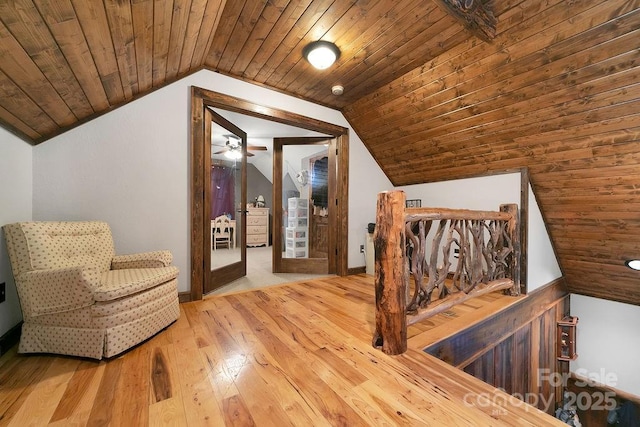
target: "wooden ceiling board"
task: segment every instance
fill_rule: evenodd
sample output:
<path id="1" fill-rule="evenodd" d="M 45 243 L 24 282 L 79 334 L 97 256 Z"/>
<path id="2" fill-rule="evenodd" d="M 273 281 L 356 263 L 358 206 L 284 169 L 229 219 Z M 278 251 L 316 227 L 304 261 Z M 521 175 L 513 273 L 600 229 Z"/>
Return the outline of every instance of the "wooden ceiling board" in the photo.
<path id="1" fill-rule="evenodd" d="M 93 110 L 84 93 L 81 89 L 65 58 L 34 3 L 28 0 L 16 0 L 12 2 L 0 2 L 0 18 L 6 27 L 20 44 L 22 49 L 27 53 L 75 116 L 75 119 L 92 114 Z"/>
<path id="2" fill-rule="evenodd" d="M 205 60 L 205 64 L 212 69 L 218 69 L 218 64 L 221 59 L 227 45 L 232 38 L 238 20 L 245 7 L 245 3 L 240 1 L 227 1 L 222 13 L 221 19 L 216 30 L 216 33 L 212 44 Z"/>
<path id="3" fill-rule="evenodd" d="M 425 109 L 440 107 L 444 113 L 458 112 L 459 108 L 451 108 L 458 106 L 475 105 L 473 99 L 468 103 L 461 102 L 467 97 L 478 95 L 480 99 L 492 106 L 493 98 L 510 93 L 502 85 L 511 83 L 506 79 L 518 75 L 526 70 L 536 70 L 548 61 L 547 50 L 542 51 L 528 40 L 532 35 L 545 29 L 547 25 L 559 23 L 548 19 L 564 22 L 573 16 L 562 12 L 564 8 L 560 0 L 555 5 L 540 15 L 537 8 L 530 10 L 531 14 L 523 15 L 527 20 L 522 25 L 527 27 L 524 31 L 516 27 L 498 37 L 492 45 L 480 44 L 471 42 L 457 49 L 450 50 L 429 64 L 429 68 L 416 69 L 389 85 L 387 91 L 381 95 L 369 96 L 344 110 L 354 119 L 362 114 L 372 119 L 377 117 L 393 123 L 397 117 L 405 117 L 407 112 L 411 114 L 407 119 L 410 125 L 421 125 Z M 491 97 L 477 91 L 492 84 L 498 87 Z M 375 128 L 380 135 L 389 125 L 383 121 Z M 406 105 L 406 95 L 412 95 L 412 102 Z M 550 42 L 556 35 L 550 31 L 548 37 Z M 404 104 L 404 114 L 400 113 L 399 106 Z M 410 134 L 411 129 L 397 129 Z M 493 79 L 484 79 L 489 72 Z M 540 43 L 549 46 L 546 40 Z M 434 118 L 439 118 L 438 114 L 433 114 Z"/>
<path id="4" fill-rule="evenodd" d="M 100 81 L 108 98 L 110 106 L 114 106 L 125 101 L 124 92 L 108 21 L 105 9 L 101 2 L 88 2 L 84 0 L 72 0 L 72 5 L 82 29 L 96 67 L 100 77 Z"/>
<path id="5" fill-rule="evenodd" d="M 136 57 L 135 59 L 138 82 L 138 92 L 145 92 L 151 89 L 153 85 L 153 58 L 154 36 L 153 32 L 154 8 L 153 0 L 133 1 L 131 5 L 131 11 L 133 28 L 135 52 Z"/>
<path id="6" fill-rule="evenodd" d="M 5 107 L 0 106 L 0 123 L 4 123 L 7 130 L 16 134 L 20 134 L 25 135 L 33 140 L 38 140 L 43 136 L 36 132 L 23 121 L 4 108 Z M 4 92 L 5 88 L 0 77 L 0 90 Z M 8 125 L 9 122 L 12 125 Z"/>
<path id="7" fill-rule="evenodd" d="M 267 36 L 262 40 L 257 40 L 258 48 L 257 52 L 250 58 L 248 54 L 245 58 L 238 58 L 232 69 L 232 74 L 253 81 L 255 77 L 265 65 L 269 63 L 270 58 L 277 53 L 284 50 L 283 46 L 287 40 L 287 37 L 293 37 L 291 34 L 295 28 L 303 25 L 303 16 L 307 17 L 312 14 L 314 9 L 309 7 L 314 0 L 306 0 L 302 1 L 291 1 L 280 15 Z M 319 3 L 315 0 L 314 4 Z M 244 67 L 240 65 L 244 63 Z"/>
<path id="8" fill-rule="evenodd" d="M 478 144 L 478 138 L 490 140 L 507 131 L 510 127 L 521 128 L 527 120 L 535 126 L 539 122 L 534 119 L 536 115 L 544 115 L 543 107 L 564 109 L 563 116 L 567 115 L 565 107 L 571 105 L 562 102 L 563 91 L 566 100 L 572 100 L 576 89 L 572 79 L 577 72 L 569 68 L 559 68 L 560 74 L 552 84 L 542 83 L 537 84 L 537 80 L 544 77 L 549 67 L 546 58 L 533 55 L 521 59 L 518 63 L 527 65 L 522 71 L 530 69 L 531 73 L 518 76 L 509 71 L 506 78 L 517 76 L 518 80 L 505 80 L 505 74 L 498 71 L 491 73 L 496 79 L 487 79 L 487 74 L 464 73 L 463 69 L 453 76 L 451 82 L 431 84 L 427 90 L 432 91 L 428 97 L 414 98 L 419 106 L 406 108 L 403 114 L 398 114 L 398 109 L 393 106 L 387 108 L 382 102 L 377 110 L 382 119 L 366 121 L 370 130 L 366 136 L 371 142 L 375 137 L 379 139 L 372 151 L 383 158 L 394 152 L 396 156 L 402 156 L 416 149 L 410 144 L 414 140 L 419 139 L 442 143 L 438 138 L 442 135 L 448 141 L 469 141 L 466 145 L 457 148 L 465 149 Z M 591 88 L 592 79 L 583 84 L 586 91 L 582 96 L 588 96 L 598 88 Z M 603 73 L 610 73 L 609 63 L 600 67 Z M 568 66 L 581 59 L 570 58 L 566 61 Z M 514 84 L 519 91 L 504 91 Z M 428 155 L 430 147 L 418 147 L 427 150 L 418 154 Z M 469 78 L 456 85 L 461 75 Z M 574 99 L 574 104 L 582 104 L 581 97 Z M 505 64 L 500 64 L 505 71 L 512 70 Z M 437 91 L 440 86 L 444 86 L 442 96 Z M 440 150 L 440 144 L 434 144 L 433 150 Z M 527 82 L 533 83 L 533 89 L 527 87 Z M 536 98 L 536 104 L 529 102 L 531 98 Z M 518 69 L 517 62 L 512 68 Z M 389 129 L 382 133 L 380 129 Z M 447 147 L 449 152 L 455 149 Z M 553 114 L 549 117 L 559 117 Z"/>
<path id="9" fill-rule="evenodd" d="M 569 287 L 574 292 L 640 305 L 640 275 L 622 266 L 625 259 L 640 256 L 640 186 L 640 49 L 640 0 L 486 0 L 497 19 L 496 36 L 490 43 L 482 41 L 447 12 L 440 0 L 262 0 L 251 2 L 240 0 L 9 0 L 0 2 L 0 124 L 33 145 L 204 67 L 342 111 L 390 180 L 397 185 L 440 181 L 526 168 Z M 316 71 L 301 56 L 305 44 L 320 38 L 336 42 L 342 55 L 329 71 Z M 344 95 L 336 97 L 329 90 L 335 83 L 345 86 Z"/>
<path id="10" fill-rule="evenodd" d="M 173 12 L 173 0 L 158 0 L 154 2 L 153 13 L 153 52 L 152 75 L 152 84 L 156 87 L 161 86 L 165 82 L 171 31 L 171 27 Z"/>
<path id="11" fill-rule="evenodd" d="M 97 70 L 90 50 L 70 0 L 60 0 L 53 5 L 41 0 L 36 0 L 35 4 L 42 15 L 48 27 L 60 48 L 60 49 L 83 90 L 94 112 L 106 110 L 109 106 L 109 102 Z"/>
<path id="12" fill-rule="evenodd" d="M 236 21 L 222 55 L 215 68 L 223 70 L 231 70 L 231 69 L 239 57 L 244 57 L 251 58 L 255 52 L 252 49 L 244 50 L 245 45 L 253 35 L 252 41 L 258 41 L 266 30 L 261 28 L 257 23 L 270 27 L 266 19 L 272 18 L 278 7 L 283 7 L 283 1 L 278 4 L 260 0 L 261 1 L 246 2 L 242 10 Z M 259 20 L 260 17 L 267 18 Z"/>
<path id="13" fill-rule="evenodd" d="M 114 50 L 123 86 L 125 100 L 130 100 L 139 90 L 137 67 L 136 48 L 134 38 L 131 5 L 125 2 L 121 2 L 105 1 L 105 9 L 107 18 L 111 32 L 111 38 L 114 46 Z"/>
<path id="14" fill-rule="evenodd" d="M 193 54 L 191 64 L 191 69 L 201 68 L 214 40 L 215 31 L 220 21 L 226 0 L 209 0 L 206 4 L 206 8 L 202 20 L 201 27 Z"/>
<path id="15" fill-rule="evenodd" d="M 174 4 L 169 43 L 169 48 L 167 60 L 167 67 L 165 77 L 165 81 L 170 81 L 174 79 L 178 76 L 185 39 L 186 31 L 189 18 L 189 13 L 191 4 L 191 0 L 174 0 Z"/>
<path id="16" fill-rule="evenodd" d="M 53 121 L 49 115 L 18 86 L 14 82 L 10 77 L 0 70 L 0 89 L 2 92 L 2 106 L 6 112 L 5 117 L 9 118 L 13 117 L 20 120 L 7 122 L 15 128 L 9 127 L 9 130 L 17 130 L 23 128 L 23 123 L 27 124 L 30 131 L 25 134 L 31 134 L 52 132 L 58 129 L 58 124 Z"/>
<path id="17" fill-rule="evenodd" d="M 6 99 L 4 106 L 15 112 L 15 117 L 20 117 L 24 113 L 29 114 L 25 118 L 34 132 L 45 133 L 54 129 L 58 126 L 63 126 L 73 124 L 76 118 L 60 96 L 49 82 L 45 76 L 4 25 L 0 22 L 0 57 L 2 57 L 2 69 L 5 81 L 2 85 L 7 92 L 3 91 L 3 95 Z M 6 105 L 11 102 L 17 103 L 12 106 Z M 38 100 L 37 104 L 32 100 Z"/>

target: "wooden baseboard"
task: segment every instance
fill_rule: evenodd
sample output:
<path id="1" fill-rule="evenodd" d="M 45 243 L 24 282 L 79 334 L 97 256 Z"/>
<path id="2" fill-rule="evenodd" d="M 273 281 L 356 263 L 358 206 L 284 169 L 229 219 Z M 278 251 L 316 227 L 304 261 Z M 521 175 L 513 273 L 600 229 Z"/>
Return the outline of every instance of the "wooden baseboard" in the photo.
<path id="1" fill-rule="evenodd" d="M 347 275 L 365 274 L 366 272 L 366 266 L 362 266 L 360 267 L 348 268 L 347 273 L 349 274 Z"/>
<path id="2" fill-rule="evenodd" d="M 179 303 L 191 302 L 192 300 L 191 293 L 190 291 L 186 291 L 184 292 L 179 292 L 178 295 L 179 299 Z"/>
<path id="3" fill-rule="evenodd" d="M 0 356 L 4 354 L 15 345 L 19 342 L 21 334 L 22 321 L 13 327 L 0 338 Z"/>

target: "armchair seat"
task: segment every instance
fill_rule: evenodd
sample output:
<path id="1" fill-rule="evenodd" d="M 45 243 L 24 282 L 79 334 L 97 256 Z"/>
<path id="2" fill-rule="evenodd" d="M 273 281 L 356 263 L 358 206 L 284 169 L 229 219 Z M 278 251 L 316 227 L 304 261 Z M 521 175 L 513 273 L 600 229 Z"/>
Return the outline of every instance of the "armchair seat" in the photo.
<path id="1" fill-rule="evenodd" d="M 19 348 L 20 353 L 42 352 L 74 355 L 99 359 L 116 355 L 154 335 L 177 319 L 179 315 L 177 288 L 178 269 L 171 265 L 172 257 L 169 251 L 160 251 L 116 256 L 109 226 L 103 222 L 27 222 L 7 225 L 3 227 L 24 318 Z"/>
<path id="2" fill-rule="evenodd" d="M 178 274 L 178 269 L 174 265 L 169 267 L 147 268 L 135 268 L 119 270 L 112 270 L 102 273 L 100 280 L 100 285 L 94 290 L 94 299 L 97 301 L 110 301 L 150 289 L 176 278 Z"/>

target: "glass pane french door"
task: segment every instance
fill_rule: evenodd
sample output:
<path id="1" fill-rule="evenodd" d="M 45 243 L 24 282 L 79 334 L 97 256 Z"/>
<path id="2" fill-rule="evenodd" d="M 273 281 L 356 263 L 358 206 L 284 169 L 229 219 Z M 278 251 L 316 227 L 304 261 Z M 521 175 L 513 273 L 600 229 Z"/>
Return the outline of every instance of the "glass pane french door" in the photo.
<path id="1" fill-rule="evenodd" d="M 335 230 L 336 204 L 336 177 L 335 140 L 324 137 L 313 137 L 309 138 L 274 138 L 274 226 L 273 263 L 275 272 L 306 273 L 322 274 L 335 272 L 335 234 L 330 231 Z"/>
<path id="2" fill-rule="evenodd" d="M 205 229 L 208 235 L 205 239 L 205 271 L 210 272 L 205 279 L 203 293 L 208 293 L 230 282 L 246 275 L 246 181 L 246 157 L 247 137 L 246 133 L 214 111 L 207 109 L 205 131 L 205 139 L 211 142 L 209 146 L 210 172 L 209 181 L 205 183 L 205 204 L 206 220 Z"/>

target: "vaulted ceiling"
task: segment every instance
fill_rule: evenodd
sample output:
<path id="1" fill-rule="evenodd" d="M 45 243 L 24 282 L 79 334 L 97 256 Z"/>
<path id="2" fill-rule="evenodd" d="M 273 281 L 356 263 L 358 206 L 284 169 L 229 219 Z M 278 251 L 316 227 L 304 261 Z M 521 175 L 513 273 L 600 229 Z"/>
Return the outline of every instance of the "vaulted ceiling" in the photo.
<path id="1" fill-rule="evenodd" d="M 482 3 L 471 0 L 255 0 L 5 0 L 0 3 L 0 124 L 34 145 L 204 67 L 341 110 L 394 185 L 439 181 L 527 168 L 570 291 L 640 305 L 640 273 L 625 268 L 624 260 L 640 256 L 640 7 L 640 0 L 496 0 Z M 490 9 L 496 19 L 495 38 L 490 41 L 448 12 L 445 3 L 465 4 Z M 315 70 L 300 56 L 304 45 L 319 38 L 335 42 L 343 52 L 335 66 L 323 72 Z M 344 85 L 344 95 L 333 96 L 331 86 Z"/>

